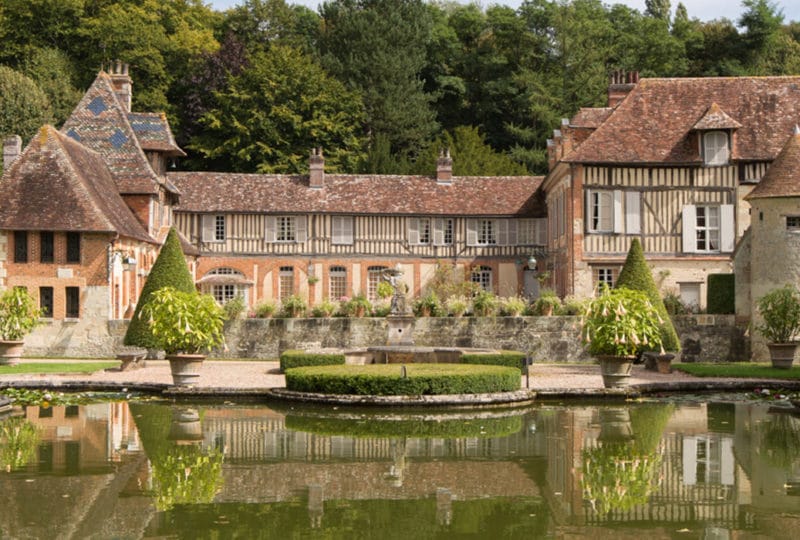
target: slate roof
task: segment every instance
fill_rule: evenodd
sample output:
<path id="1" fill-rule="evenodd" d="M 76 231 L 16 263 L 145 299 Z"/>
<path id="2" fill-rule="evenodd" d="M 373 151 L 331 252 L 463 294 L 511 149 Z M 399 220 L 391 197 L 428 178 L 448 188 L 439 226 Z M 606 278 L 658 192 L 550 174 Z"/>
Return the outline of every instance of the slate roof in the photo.
<path id="1" fill-rule="evenodd" d="M 670 164 L 700 163 L 699 145 L 690 133 L 704 117 L 714 103 L 730 118 L 742 126 L 736 130 L 732 158 L 736 160 L 772 160 L 781 151 L 786 135 L 800 118 L 800 76 L 784 77 L 691 78 L 642 79 L 599 128 L 563 161 L 577 163 L 637 163 Z"/>
<path id="2" fill-rule="evenodd" d="M 421 176 L 367 175 L 325 175 L 323 188 L 309 188 L 307 176 L 266 175 L 202 172 L 168 173 L 168 179 L 174 183 L 182 194 L 180 203 L 174 210 L 187 212 L 280 213 L 400 214 L 411 215 L 452 215 L 491 216 L 512 215 L 534 217 L 545 217 L 546 213 L 544 201 L 537 190 L 543 179 L 539 176 L 497 177 L 454 177 L 450 185 L 437 184 L 436 178 Z"/>
<path id="3" fill-rule="evenodd" d="M 746 197 L 747 200 L 759 198 L 786 197 L 800 197 L 800 133 L 795 132 L 788 140 L 778 156 L 769 167 L 765 175 Z"/>
<path id="4" fill-rule="evenodd" d="M 56 230 L 80 232 L 110 232 L 141 241 L 154 242 L 117 192 L 113 178 L 103 158 L 50 126 L 44 126 L 6 173 L 0 183 L 0 228 L 10 230 Z"/>
<path id="5" fill-rule="evenodd" d="M 137 136 L 128 118 L 128 114 L 114 92 L 110 76 L 106 72 L 101 71 L 61 129 L 64 134 L 102 155 L 115 179 L 120 193 L 125 194 L 154 194 L 159 192 L 161 181 L 151 166 L 138 142 Z"/>
<path id="6" fill-rule="evenodd" d="M 137 138 L 142 149 L 159 151 L 171 156 L 186 156 L 185 152 L 178 147 L 164 113 L 140 113 L 127 113 L 128 120 Z"/>
<path id="7" fill-rule="evenodd" d="M 569 123 L 570 127 L 581 128 L 597 128 L 604 122 L 605 122 L 614 110 L 614 108 L 608 107 L 604 107 L 600 108 L 582 108 L 570 119 Z"/>

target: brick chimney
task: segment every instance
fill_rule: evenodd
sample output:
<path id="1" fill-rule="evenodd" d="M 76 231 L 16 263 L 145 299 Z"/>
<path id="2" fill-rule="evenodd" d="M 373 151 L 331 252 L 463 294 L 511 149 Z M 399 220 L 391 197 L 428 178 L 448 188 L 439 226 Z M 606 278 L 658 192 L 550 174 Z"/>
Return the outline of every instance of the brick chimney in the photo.
<path id="1" fill-rule="evenodd" d="M 452 180 L 452 169 L 453 161 L 450 155 L 450 150 L 441 150 L 437 162 L 436 180 L 438 184 L 450 184 Z"/>
<path id="2" fill-rule="evenodd" d="M 13 135 L 5 138 L 3 145 L 3 171 L 8 170 L 21 153 L 22 147 L 22 138 L 18 135 Z"/>
<path id="3" fill-rule="evenodd" d="M 309 161 L 309 186 L 313 188 L 320 188 L 324 187 L 324 160 L 322 148 L 312 149 Z"/>
<path id="4" fill-rule="evenodd" d="M 608 90 L 608 107 L 615 107 L 626 97 L 639 81 L 639 71 L 626 72 L 623 70 L 615 70 L 611 75 Z"/>
<path id="5" fill-rule="evenodd" d="M 109 73 L 114 90 L 117 97 L 127 112 L 131 112 L 132 92 L 132 81 L 129 75 L 129 65 L 118 60 L 116 62 L 109 65 Z"/>

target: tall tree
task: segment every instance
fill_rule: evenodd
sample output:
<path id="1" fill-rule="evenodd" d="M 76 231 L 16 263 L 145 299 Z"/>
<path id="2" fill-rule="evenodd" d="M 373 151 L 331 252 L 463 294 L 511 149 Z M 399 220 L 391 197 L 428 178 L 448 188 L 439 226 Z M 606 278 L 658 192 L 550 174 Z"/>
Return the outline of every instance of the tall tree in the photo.
<path id="1" fill-rule="evenodd" d="M 32 79 L 6 66 L 0 65 L 0 139 L 9 135 L 20 135 L 25 142 L 44 124 L 52 121 L 51 107 L 47 96 Z"/>
<path id="2" fill-rule="evenodd" d="M 645 15 L 669 23 L 671 4 L 670 0 L 645 0 Z"/>
<path id="3" fill-rule="evenodd" d="M 493 149 L 485 140 L 477 127 L 469 126 L 458 126 L 451 132 L 446 132 L 432 144 L 428 148 L 419 158 L 415 167 L 415 171 L 421 174 L 435 174 L 438 154 L 442 149 L 447 149 L 453 159 L 453 174 L 457 176 L 513 176 L 529 174 L 524 165 L 516 162 L 506 155 Z"/>
<path id="4" fill-rule="evenodd" d="M 76 89 L 73 83 L 75 79 L 74 68 L 67 54 L 57 48 L 32 48 L 29 57 L 22 63 L 22 71 L 33 80 L 47 96 L 52 108 L 53 122 L 57 125 L 61 124 L 70 114 L 80 99 L 82 93 Z"/>
<path id="5" fill-rule="evenodd" d="M 366 130 L 371 135 L 383 134 L 389 139 L 393 152 L 402 155 L 414 155 L 436 130 L 435 116 L 431 106 L 431 96 L 425 93 L 420 75 L 426 61 L 426 47 L 431 38 L 431 16 L 422 0 L 333 0 L 322 5 L 320 9 L 323 25 L 319 43 L 323 64 L 335 76 L 362 95 L 366 113 Z"/>

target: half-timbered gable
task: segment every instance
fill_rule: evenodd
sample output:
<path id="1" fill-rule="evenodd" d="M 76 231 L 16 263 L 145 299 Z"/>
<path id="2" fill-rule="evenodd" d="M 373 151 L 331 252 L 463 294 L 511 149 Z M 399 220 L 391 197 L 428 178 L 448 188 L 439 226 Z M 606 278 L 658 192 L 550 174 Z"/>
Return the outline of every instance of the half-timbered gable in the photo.
<path id="1" fill-rule="evenodd" d="M 551 224 L 547 263 L 560 294 L 590 294 L 600 281 L 613 282 L 633 238 L 639 239 L 662 287 L 679 292 L 685 301 L 704 306 L 706 276 L 710 273 L 730 273 L 735 244 L 750 224 L 749 204 L 743 198 L 760 181 L 785 142 L 800 114 L 800 77 L 645 79 L 615 72 L 608 97 L 613 108 L 583 109 L 573 118 L 562 123 L 547 146 L 551 170 L 543 185 Z"/>

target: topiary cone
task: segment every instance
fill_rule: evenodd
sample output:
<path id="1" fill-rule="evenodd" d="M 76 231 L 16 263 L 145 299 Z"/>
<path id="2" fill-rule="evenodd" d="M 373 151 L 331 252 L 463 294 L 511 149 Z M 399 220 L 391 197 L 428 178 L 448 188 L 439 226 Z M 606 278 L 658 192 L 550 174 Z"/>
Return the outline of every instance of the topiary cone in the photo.
<path id="1" fill-rule="evenodd" d="M 638 239 L 633 239 L 623 267 L 619 275 L 615 288 L 626 288 L 645 292 L 664 322 L 661 326 L 662 347 L 665 351 L 676 352 L 681 350 L 680 340 L 665 307 L 659 291 L 652 276 L 651 271 L 645 260 L 642 248 Z"/>
<path id="2" fill-rule="evenodd" d="M 147 320 L 143 320 L 139 316 L 141 309 L 148 301 L 152 292 L 169 285 L 182 292 L 196 292 L 194 282 L 187 265 L 176 230 L 172 228 L 169 232 L 156 260 L 148 276 L 141 293 L 134 313 L 127 330 L 124 340 L 124 345 L 156 349 L 160 347 L 152 334 Z"/>

